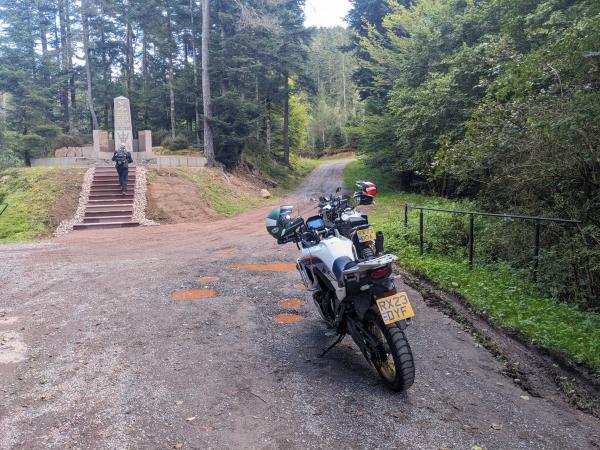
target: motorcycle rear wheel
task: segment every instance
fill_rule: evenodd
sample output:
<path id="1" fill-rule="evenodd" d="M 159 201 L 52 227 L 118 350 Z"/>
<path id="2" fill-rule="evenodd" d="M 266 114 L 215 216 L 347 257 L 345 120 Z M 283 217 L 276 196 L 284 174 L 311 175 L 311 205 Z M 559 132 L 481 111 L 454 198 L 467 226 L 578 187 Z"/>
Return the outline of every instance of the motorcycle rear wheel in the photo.
<path id="1" fill-rule="evenodd" d="M 369 310 L 365 318 L 366 326 L 369 331 L 376 339 L 379 343 L 375 356 L 372 361 L 377 371 L 388 387 L 395 391 L 405 391 L 411 387 L 414 382 L 414 377 L 415 373 L 413 355 L 405 333 L 395 325 L 385 325 L 381 317 L 375 311 Z"/>

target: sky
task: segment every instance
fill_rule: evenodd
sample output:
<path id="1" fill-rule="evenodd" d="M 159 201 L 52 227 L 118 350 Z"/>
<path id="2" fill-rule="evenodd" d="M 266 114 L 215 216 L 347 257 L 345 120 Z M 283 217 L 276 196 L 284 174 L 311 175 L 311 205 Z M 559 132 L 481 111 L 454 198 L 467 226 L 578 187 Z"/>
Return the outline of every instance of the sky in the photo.
<path id="1" fill-rule="evenodd" d="M 306 0 L 305 5 L 305 23 L 307 27 L 314 26 L 320 27 L 343 26 L 347 26 L 343 19 L 351 8 L 350 4 L 348 0 Z"/>

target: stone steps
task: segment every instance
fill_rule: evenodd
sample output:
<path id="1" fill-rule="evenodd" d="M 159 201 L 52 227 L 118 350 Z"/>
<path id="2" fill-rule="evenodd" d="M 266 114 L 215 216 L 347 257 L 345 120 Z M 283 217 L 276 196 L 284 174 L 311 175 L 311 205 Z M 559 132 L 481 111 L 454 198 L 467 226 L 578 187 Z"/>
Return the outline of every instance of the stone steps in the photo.
<path id="1" fill-rule="evenodd" d="M 126 222 L 131 221 L 131 215 L 116 215 L 113 213 L 102 213 L 105 215 L 100 215 L 92 217 L 84 217 L 83 222 L 84 224 L 89 223 L 105 223 Z"/>
<path id="2" fill-rule="evenodd" d="M 79 230 L 102 229 L 115 228 L 136 227 L 140 225 L 139 222 L 132 222 L 131 220 L 127 221 L 121 220 L 113 222 L 91 223 L 82 223 L 74 225 L 74 230 Z"/>
<path id="3" fill-rule="evenodd" d="M 133 221 L 133 203 L 135 195 L 136 170 L 135 166 L 129 166 L 128 183 L 128 190 L 127 194 L 121 194 L 118 175 L 113 165 L 109 167 L 99 167 L 95 168 L 88 201 L 82 223 L 74 225 L 74 230 L 88 230 L 110 228 L 137 227 L 140 223 Z"/>
<path id="4" fill-rule="evenodd" d="M 91 188 L 92 190 L 113 189 L 119 189 L 120 191 L 120 185 L 118 181 L 117 179 L 117 181 L 113 181 L 99 182 L 92 184 Z M 128 188 L 130 183 L 128 179 Z"/>
<path id="5" fill-rule="evenodd" d="M 128 191 L 125 195 L 121 192 L 120 188 L 114 188 L 109 190 L 105 189 L 91 189 L 90 192 L 90 197 L 97 196 L 129 196 L 133 195 L 133 193 L 132 186 L 127 185 L 127 189 L 128 187 Z"/>
<path id="6" fill-rule="evenodd" d="M 95 208 L 87 208 L 84 218 L 89 218 L 109 216 L 122 216 L 131 217 L 133 211 L 133 207 L 99 207 Z"/>

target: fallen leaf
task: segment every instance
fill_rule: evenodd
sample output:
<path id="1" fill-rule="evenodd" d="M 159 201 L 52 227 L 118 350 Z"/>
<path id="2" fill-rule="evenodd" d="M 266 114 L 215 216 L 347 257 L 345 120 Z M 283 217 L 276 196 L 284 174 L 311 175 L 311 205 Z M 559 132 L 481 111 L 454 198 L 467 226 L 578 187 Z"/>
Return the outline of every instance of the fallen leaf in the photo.
<path id="1" fill-rule="evenodd" d="M 358 416 L 362 416 L 364 415 L 363 411 L 357 411 L 356 414 Z"/>
<path id="2" fill-rule="evenodd" d="M 523 400 L 528 400 L 531 398 L 527 395 L 523 395 L 519 397 Z"/>
<path id="3" fill-rule="evenodd" d="M 174 446 L 175 449 L 179 449 L 178 450 L 183 448 L 184 446 L 184 444 L 182 443 L 176 443 Z"/>
<path id="4" fill-rule="evenodd" d="M 176 405 L 180 405 L 183 404 L 183 400 L 176 400 L 175 403 Z"/>
<path id="5" fill-rule="evenodd" d="M 190 422 L 195 420 L 196 418 L 196 416 L 191 416 L 193 417 L 189 417 L 185 419 L 186 421 Z"/>

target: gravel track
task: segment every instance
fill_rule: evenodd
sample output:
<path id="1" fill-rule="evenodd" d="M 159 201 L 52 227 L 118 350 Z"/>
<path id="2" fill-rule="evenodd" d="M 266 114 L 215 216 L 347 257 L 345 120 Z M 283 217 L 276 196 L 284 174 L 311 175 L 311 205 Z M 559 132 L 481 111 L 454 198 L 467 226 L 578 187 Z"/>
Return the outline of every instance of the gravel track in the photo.
<path id="1" fill-rule="evenodd" d="M 133 229 L 75 232 L 44 243 L 0 246 L 0 354 L 20 355 L 16 362 L 0 362 L 0 449 L 80 448 L 85 449 L 168 449 L 245 448 L 353 448 L 470 449 L 476 445 L 490 449 L 583 449 L 600 447 L 600 422 L 556 399 L 533 398 L 501 373 L 504 366 L 449 318 L 424 303 L 419 293 L 407 287 L 417 313 L 417 322 L 406 331 L 416 358 L 416 383 L 406 394 L 393 394 L 384 387 L 349 338 L 322 359 L 317 354 L 331 341 L 312 306 L 310 296 L 296 286 L 300 276 L 291 272 L 255 272 L 232 269 L 233 264 L 293 261 L 298 252 L 293 245 L 279 246 L 264 231 L 264 218 L 270 208 L 261 208 L 230 219 Z M 304 200 L 311 191 L 332 191 L 340 182 L 345 161 L 335 161 L 318 167 L 289 202 L 301 205 L 302 215 L 309 216 L 311 205 Z M 205 286 L 194 281 L 203 276 L 218 276 L 219 280 L 208 285 L 217 289 L 219 297 L 194 301 L 172 301 L 170 295 L 176 290 Z M 293 325 L 275 324 L 271 318 L 282 312 L 300 313 L 305 319 Z M 289 297 L 305 300 L 307 306 L 283 309 L 276 303 Z"/>

